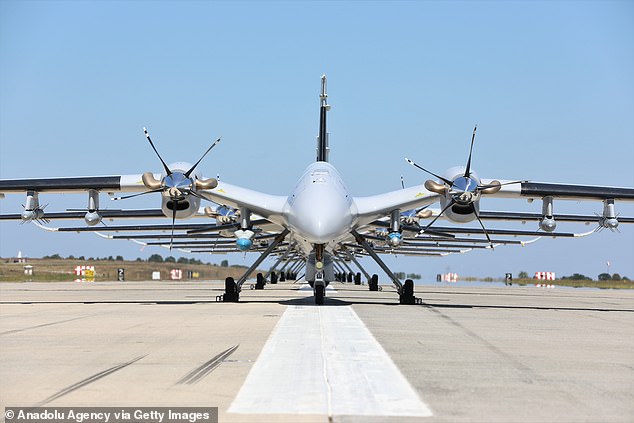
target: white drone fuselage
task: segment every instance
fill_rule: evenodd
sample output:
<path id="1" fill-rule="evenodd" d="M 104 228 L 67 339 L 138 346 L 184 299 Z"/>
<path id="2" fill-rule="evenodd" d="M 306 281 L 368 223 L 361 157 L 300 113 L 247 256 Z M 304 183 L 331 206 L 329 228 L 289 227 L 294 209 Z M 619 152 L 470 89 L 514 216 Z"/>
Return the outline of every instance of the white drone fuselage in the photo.
<path id="1" fill-rule="evenodd" d="M 325 244 L 327 250 L 346 238 L 351 237 L 350 231 L 355 225 L 357 218 L 357 209 L 352 196 L 343 182 L 339 173 L 334 166 L 327 162 L 316 162 L 309 165 L 288 197 L 283 212 L 284 226 L 290 229 L 295 241 L 302 245 L 309 252 L 313 244 Z"/>

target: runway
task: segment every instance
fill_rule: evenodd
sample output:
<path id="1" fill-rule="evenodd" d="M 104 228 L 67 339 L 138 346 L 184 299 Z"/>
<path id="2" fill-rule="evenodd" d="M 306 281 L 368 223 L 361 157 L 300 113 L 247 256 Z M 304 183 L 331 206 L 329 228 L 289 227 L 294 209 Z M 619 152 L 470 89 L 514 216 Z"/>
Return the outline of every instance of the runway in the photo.
<path id="1" fill-rule="evenodd" d="M 289 283 L 267 285 L 264 291 L 244 290 L 239 304 L 217 303 L 223 282 L 65 283 L 0 283 L 0 406 L 218 406 L 220 422 L 312 422 L 599 421 L 634 421 L 634 291 L 520 287 L 485 288 L 417 286 L 416 295 L 423 298 L 424 305 L 400 306 L 391 286 L 380 292 L 368 292 L 365 286 L 331 283 L 324 306 L 314 306 L 311 292 L 302 285 Z"/>

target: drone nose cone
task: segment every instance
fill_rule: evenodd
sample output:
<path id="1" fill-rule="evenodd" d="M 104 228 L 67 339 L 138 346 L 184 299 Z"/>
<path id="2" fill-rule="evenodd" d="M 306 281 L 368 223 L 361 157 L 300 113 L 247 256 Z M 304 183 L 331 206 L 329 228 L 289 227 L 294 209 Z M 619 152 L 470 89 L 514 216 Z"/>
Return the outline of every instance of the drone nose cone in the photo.
<path id="1" fill-rule="evenodd" d="M 305 234 L 307 239 L 312 243 L 324 244 L 332 241 L 345 232 L 347 227 L 351 226 L 350 210 L 343 204 L 324 203 L 316 205 L 314 204 L 303 213 L 301 221 L 299 221 L 300 231 Z"/>
<path id="2" fill-rule="evenodd" d="M 340 234 L 341 230 L 339 222 L 335 219 L 325 216 L 322 218 L 313 220 L 311 227 L 311 232 L 314 243 L 326 243 L 334 239 Z"/>

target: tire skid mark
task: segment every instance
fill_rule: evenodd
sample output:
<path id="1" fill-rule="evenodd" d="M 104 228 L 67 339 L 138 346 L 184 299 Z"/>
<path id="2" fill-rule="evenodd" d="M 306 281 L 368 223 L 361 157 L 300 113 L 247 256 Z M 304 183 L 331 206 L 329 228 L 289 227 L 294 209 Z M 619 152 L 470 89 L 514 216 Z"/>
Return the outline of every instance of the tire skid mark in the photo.
<path id="1" fill-rule="evenodd" d="M 15 329 L 2 332 L 0 332 L 0 336 L 29 330 L 55 325 L 69 322 L 90 317 L 94 317 L 92 316 L 79 316 L 81 317 L 77 317 L 69 319 L 58 321 L 42 324 L 28 327 L 19 329 Z"/>
<path id="2" fill-rule="evenodd" d="M 147 356 L 147 354 L 142 356 L 137 357 L 129 361 L 112 367 L 108 369 L 102 371 L 80 381 L 65 388 L 37 404 L 36 407 L 42 406 L 70 393 L 85 386 L 102 378 L 126 367 L 142 359 Z"/>
<path id="3" fill-rule="evenodd" d="M 235 345 L 217 355 L 197 368 L 193 370 L 179 380 L 176 384 L 194 384 L 206 376 L 214 370 L 227 358 L 234 352 L 235 352 L 240 345 Z"/>

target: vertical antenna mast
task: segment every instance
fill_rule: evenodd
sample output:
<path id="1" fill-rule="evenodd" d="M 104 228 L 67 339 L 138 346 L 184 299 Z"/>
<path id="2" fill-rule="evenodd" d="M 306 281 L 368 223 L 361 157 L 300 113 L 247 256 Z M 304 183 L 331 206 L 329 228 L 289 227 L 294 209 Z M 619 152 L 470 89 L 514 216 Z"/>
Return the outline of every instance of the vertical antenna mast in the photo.
<path id="1" fill-rule="evenodd" d="M 327 104 L 327 95 L 326 76 L 322 74 L 321 81 L 320 106 L 320 121 L 317 150 L 317 161 L 321 161 L 328 162 L 328 136 L 326 126 L 326 115 L 331 106 Z"/>

